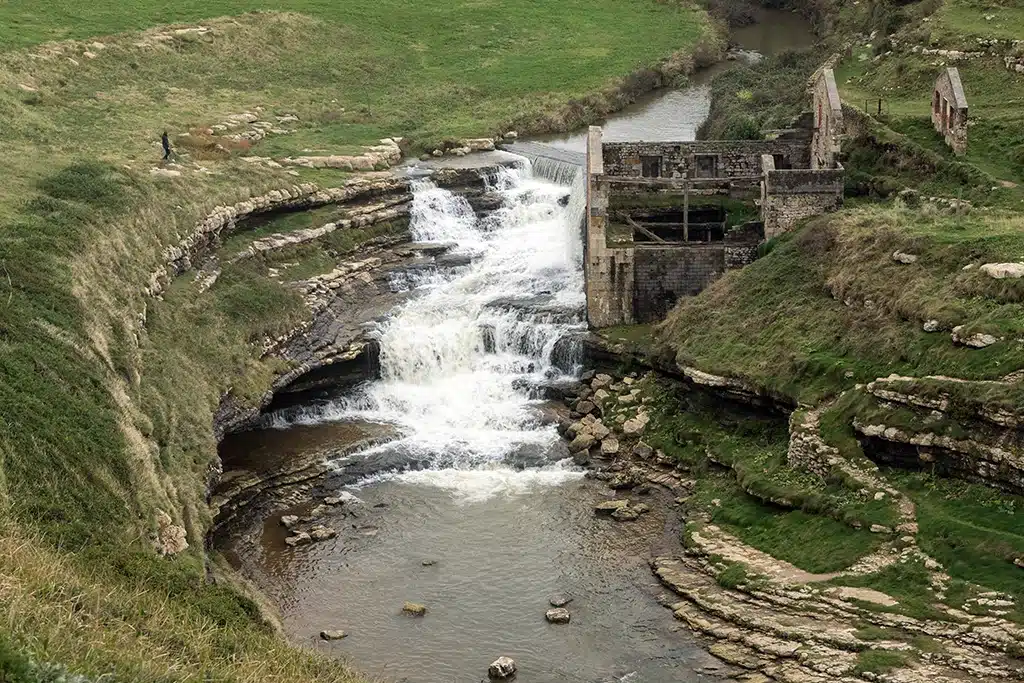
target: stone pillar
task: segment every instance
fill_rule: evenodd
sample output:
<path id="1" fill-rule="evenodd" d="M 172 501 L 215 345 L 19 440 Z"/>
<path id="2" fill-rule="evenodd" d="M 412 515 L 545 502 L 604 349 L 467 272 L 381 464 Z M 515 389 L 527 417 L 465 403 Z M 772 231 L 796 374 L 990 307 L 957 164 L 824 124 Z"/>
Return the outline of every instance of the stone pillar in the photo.
<path id="1" fill-rule="evenodd" d="M 600 328 L 633 323 L 633 306 L 634 254 L 632 248 L 609 248 L 607 238 L 607 218 L 609 195 L 609 185 L 604 175 L 601 127 L 591 126 L 588 133 L 586 170 L 587 176 L 587 202 L 585 264 L 585 285 L 587 305 L 587 320 L 591 328 Z"/>

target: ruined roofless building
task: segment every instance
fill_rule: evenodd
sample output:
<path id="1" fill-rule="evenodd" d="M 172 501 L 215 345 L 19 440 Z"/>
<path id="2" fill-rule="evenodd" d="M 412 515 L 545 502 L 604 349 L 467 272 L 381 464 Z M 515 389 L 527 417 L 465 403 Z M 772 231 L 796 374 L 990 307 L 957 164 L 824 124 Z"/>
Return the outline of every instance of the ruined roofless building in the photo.
<path id="1" fill-rule="evenodd" d="M 837 160 L 844 124 L 841 104 L 832 69 L 823 67 L 808 82 L 814 108 L 798 118 L 790 129 L 772 132 L 771 139 L 732 141 L 640 142 L 603 142 L 601 127 L 590 127 L 586 154 L 587 200 L 585 243 L 585 270 L 588 324 L 593 328 L 651 322 L 663 318 L 680 297 L 697 294 L 726 271 L 746 266 L 756 258 L 760 242 L 792 229 L 799 221 L 842 206 L 845 171 Z"/>
<path id="2" fill-rule="evenodd" d="M 957 155 L 964 155 L 967 150 L 968 105 L 959 72 L 956 67 L 948 67 L 940 74 L 935 83 L 932 99 L 932 121 L 936 131 L 942 135 L 947 143 Z"/>

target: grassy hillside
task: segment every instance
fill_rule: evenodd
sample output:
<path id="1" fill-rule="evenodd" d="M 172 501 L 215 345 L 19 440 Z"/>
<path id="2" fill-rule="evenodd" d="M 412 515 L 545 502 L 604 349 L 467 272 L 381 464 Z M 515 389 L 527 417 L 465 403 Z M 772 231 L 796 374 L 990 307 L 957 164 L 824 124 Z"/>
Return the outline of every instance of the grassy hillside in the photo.
<path id="1" fill-rule="evenodd" d="M 189 272 L 174 281 L 159 301 L 142 294 L 164 253 L 213 208 L 299 181 L 286 171 L 242 162 L 246 154 L 349 153 L 384 136 L 410 137 L 413 147 L 464 136 L 564 126 L 586 119 L 656 82 L 662 72 L 642 71 L 677 53 L 669 72 L 681 73 L 710 30 L 703 13 L 688 3 L 535 0 L 509 3 L 290 2 L 60 3 L 18 0 L 0 4 L 0 269 L 0 595 L 0 679 L 50 681 L 50 667 L 105 680 L 345 681 L 354 678 L 346 666 L 288 649 L 228 577 L 206 563 L 202 550 L 211 514 L 204 497 L 216 458 L 212 414 L 226 391 L 244 400 L 260 395 L 280 366 L 258 359 L 257 343 L 308 315 L 300 296 L 266 274 L 271 263 L 257 260 L 225 267 L 214 287 L 203 292 Z M 219 138 L 223 147 L 186 145 L 176 136 L 258 108 L 276 126 L 279 114 L 299 117 L 256 145 Z M 332 267 L 331 257 L 375 235 L 352 232 L 326 250 L 312 247 L 285 280 Z M 190 550 L 169 559 L 155 554 L 158 510 L 186 529 Z M 159 133 L 168 129 L 180 153 L 171 166 L 160 165 Z M 346 174 L 300 171 L 300 177 L 340 185 Z"/>
<path id="2" fill-rule="evenodd" d="M 1018 280 L 995 280 L 977 271 L 981 263 L 1016 260 L 1024 249 L 1024 216 L 993 211 L 960 217 L 941 215 L 937 210 L 866 206 L 816 218 L 805 227 L 768 244 L 771 253 L 744 269 L 725 276 L 698 297 L 682 301 L 657 331 L 658 338 L 673 349 L 680 363 L 750 380 L 810 404 L 861 383 L 894 373 L 910 375 L 947 375 L 972 379 L 998 379 L 1024 366 L 1024 351 L 1016 339 L 1024 332 L 1024 289 Z M 957 325 L 998 336 L 1003 341 L 979 350 L 953 345 L 948 330 Z M 901 264 L 891 257 L 897 250 L 918 256 L 916 264 Z M 943 332 L 924 332 L 922 323 L 937 319 Z"/>
<path id="3" fill-rule="evenodd" d="M 1021 262 L 1024 249 L 1024 113 L 1024 75 L 1006 69 L 1003 58 L 1021 51 L 1003 42 L 986 54 L 958 60 L 922 50 L 982 50 L 979 41 L 1020 39 L 1024 16 L 1017 3 L 959 0 L 841 3 L 824 0 L 810 3 L 835 32 L 829 50 L 853 46 L 836 68 L 849 126 L 843 144 L 847 174 L 847 207 L 838 213 L 821 216 L 764 245 L 762 258 L 740 271 L 728 273 L 696 297 L 683 299 L 650 334 L 640 328 L 608 330 L 607 338 L 636 347 L 647 337 L 648 351 L 671 354 L 678 364 L 746 380 L 804 404 L 824 406 L 820 435 L 851 463 L 867 462 L 850 424 L 854 418 L 969 438 L 969 419 L 981 407 L 1019 412 L 1021 385 L 1016 374 L 1024 365 L 1024 283 L 1018 279 L 993 279 L 978 269 L 984 263 Z M 966 595 L 996 588 L 1017 595 L 1024 589 L 1017 560 L 1024 551 L 1017 515 L 1022 499 L 988 487 L 938 476 L 925 467 L 914 473 L 883 468 L 880 474 L 916 505 L 920 547 L 941 563 L 953 578 L 947 602 L 961 606 Z M 752 499 L 802 485 L 820 497 L 823 482 L 807 486 L 785 460 L 786 439 L 779 437 L 773 461 L 770 449 L 753 456 L 737 449 L 717 497 L 737 496 L 734 532 L 760 548 L 810 568 L 815 558 L 802 557 L 785 542 L 794 534 L 755 533 L 781 523 L 777 509 L 756 509 Z M 709 133 L 744 138 L 796 111 L 800 103 L 773 95 L 777 87 L 797 80 L 786 64 L 799 65 L 807 56 L 787 55 L 735 71 L 717 79 Z M 930 123 L 931 90 L 937 74 L 951 63 L 959 67 L 970 106 L 969 153 L 955 158 Z M 920 396 L 948 396 L 948 416 L 879 404 L 862 385 L 894 373 L 908 377 L 942 376 L 936 379 L 907 381 L 904 390 Z M 909 575 L 870 574 L 863 583 L 896 595 L 906 607 L 932 605 L 927 571 Z M 673 428 L 696 417 L 669 415 L 661 448 L 686 461 L 692 430 Z M 994 335 L 996 343 L 978 350 L 953 343 L 951 329 Z M 824 529 L 812 533 L 808 546 L 853 548 L 856 543 Z M 732 435 L 696 449 L 697 456 L 736 441 Z M 815 514 L 835 519 L 843 506 L 831 501 Z M 946 379 L 999 380 L 1010 376 L 1006 383 L 975 384 Z M 917 257 L 909 264 L 894 259 L 896 251 Z"/>

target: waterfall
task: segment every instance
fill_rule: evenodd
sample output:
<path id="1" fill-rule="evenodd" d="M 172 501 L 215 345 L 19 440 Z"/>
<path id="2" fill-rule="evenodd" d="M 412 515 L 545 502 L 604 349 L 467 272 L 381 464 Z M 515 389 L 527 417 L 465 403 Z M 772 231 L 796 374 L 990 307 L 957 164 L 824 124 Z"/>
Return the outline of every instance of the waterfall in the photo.
<path id="1" fill-rule="evenodd" d="M 574 370 L 567 366 L 559 341 L 586 328 L 581 318 L 584 301 L 579 225 L 583 215 L 579 168 L 565 182 L 575 184 L 569 203 L 564 203 L 567 187 L 539 178 L 529 161 L 518 168 L 502 169 L 489 180 L 490 190 L 502 194 L 502 206 L 483 220 L 475 217 L 466 200 L 423 179 L 414 184 L 410 226 L 414 240 L 455 243 L 454 252 L 471 255 L 471 265 L 459 269 L 409 273 L 404 277 L 414 296 L 379 326 L 381 379 L 364 385 L 354 394 L 307 412 L 297 420 L 304 423 L 352 419 L 391 423 L 400 430 L 401 439 L 373 450 L 397 451 L 408 457 L 409 468 L 384 475 L 449 488 L 472 498 L 581 476 L 572 466 L 558 459 L 566 454 L 553 425 L 542 423 L 530 387 L 564 378 Z"/>

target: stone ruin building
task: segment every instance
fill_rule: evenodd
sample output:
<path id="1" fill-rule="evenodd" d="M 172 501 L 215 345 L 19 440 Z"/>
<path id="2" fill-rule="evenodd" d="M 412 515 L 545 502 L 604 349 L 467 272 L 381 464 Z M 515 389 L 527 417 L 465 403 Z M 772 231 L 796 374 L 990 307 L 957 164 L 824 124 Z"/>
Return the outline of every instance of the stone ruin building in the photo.
<path id="1" fill-rule="evenodd" d="M 697 294 L 725 272 L 753 262 L 763 241 L 792 229 L 800 220 L 839 208 L 843 202 L 844 170 L 837 158 L 844 125 L 842 107 L 832 70 L 823 67 L 810 79 L 814 110 L 800 116 L 790 129 L 770 132 L 769 139 L 751 141 L 603 142 L 600 126 L 589 129 L 586 160 L 585 272 L 588 322 L 592 328 L 651 322 L 663 318 L 680 297 Z"/>
<path id="2" fill-rule="evenodd" d="M 957 155 L 966 154 L 967 147 L 968 105 L 958 69 L 954 67 L 948 67 L 940 74 L 935 83 L 932 100 L 932 121 L 936 131 L 944 137 L 945 141 Z"/>

